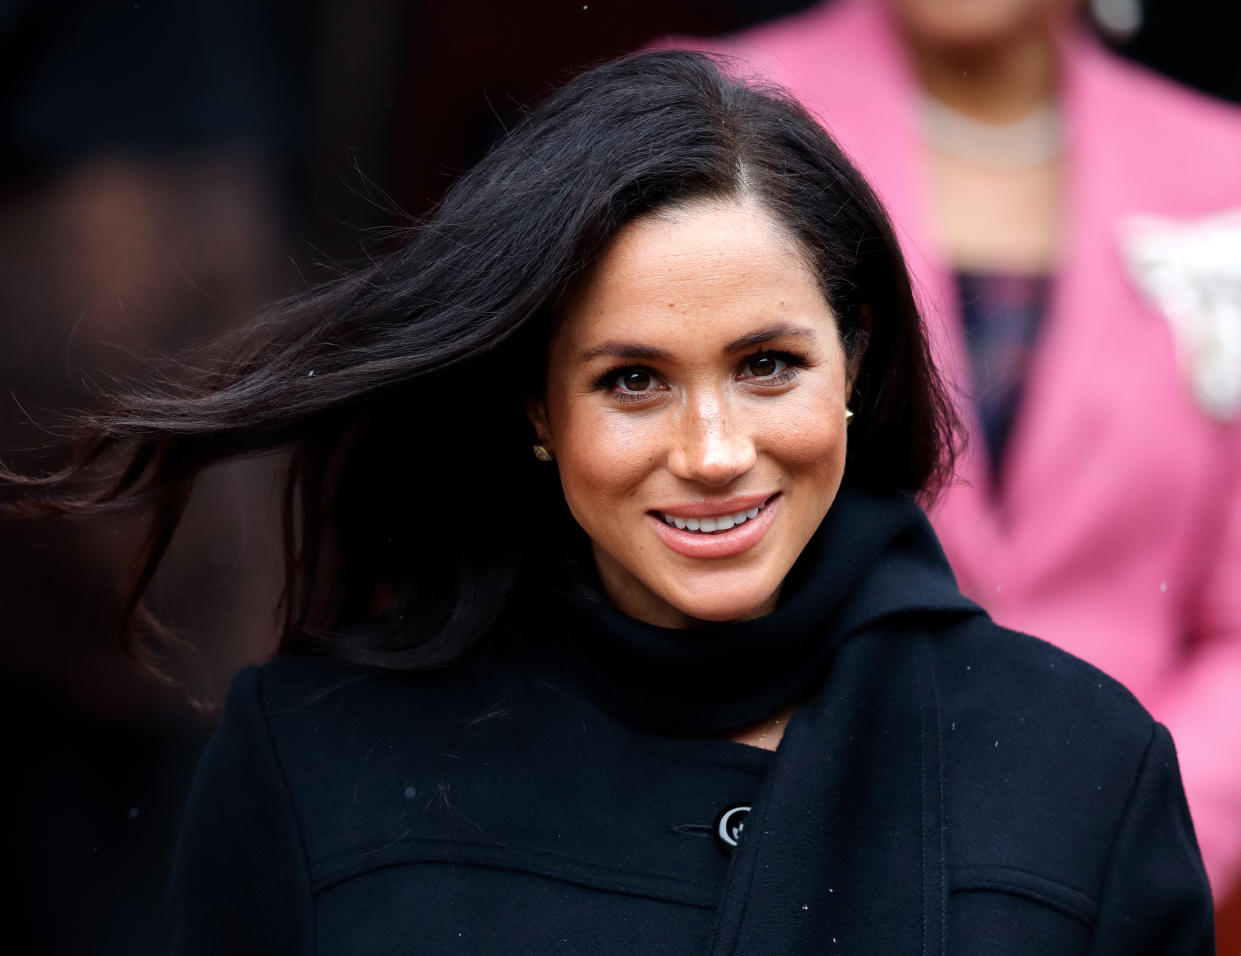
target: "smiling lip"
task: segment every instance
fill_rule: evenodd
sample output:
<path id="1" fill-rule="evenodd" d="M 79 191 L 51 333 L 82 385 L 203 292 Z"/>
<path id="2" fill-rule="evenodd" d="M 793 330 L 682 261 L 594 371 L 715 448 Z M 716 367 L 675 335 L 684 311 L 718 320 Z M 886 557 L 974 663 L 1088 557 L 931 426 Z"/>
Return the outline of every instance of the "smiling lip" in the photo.
<path id="1" fill-rule="evenodd" d="M 656 535 L 673 551 L 685 557 L 709 559 L 732 557 L 750 549 L 763 538 L 773 521 L 782 495 L 778 493 L 770 496 L 753 495 L 708 502 L 698 502 L 673 507 L 661 512 L 648 512 L 647 518 L 652 522 Z M 700 518 L 725 515 L 749 510 L 760 507 L 757 515 L 727 530 L 708 533 L 678 528 L 664 521 L 663 514 L 682 518 Z"/>
<path id="2" fill-rule="evenodd" d="M 653 509 L 652 513 L 669 515 L 684 518 L 694 518 L 713 517 L 737 513 L 760 507 L 775 496 L 770 494 L 759 494 L 741 495 L 719 500 L 703 500 L 676 505 L 667 508 Z"/>

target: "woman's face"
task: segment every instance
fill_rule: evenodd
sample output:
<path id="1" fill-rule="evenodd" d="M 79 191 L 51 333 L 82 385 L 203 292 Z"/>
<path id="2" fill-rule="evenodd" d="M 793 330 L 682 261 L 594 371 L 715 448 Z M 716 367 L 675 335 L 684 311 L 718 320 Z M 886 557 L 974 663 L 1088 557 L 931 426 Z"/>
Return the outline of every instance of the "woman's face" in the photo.
<path id="1" fill-rule="evenodd" d="M 758 204 L 720 201 L 654 214 L 628 225 L 602 259 L 550 343 L 546 394 L 529 409 L 540 439 L 554 452 L 568 508 L 591 539 L 600 578 L 612 603 L 630 615 L 650 623 L 676 627 L 760 616 L 774 608 L 783 580 L 834 500 L 844 471 L 846 444 L 845 408 L 853 380 L 831 311 L 793 243 Z"/>

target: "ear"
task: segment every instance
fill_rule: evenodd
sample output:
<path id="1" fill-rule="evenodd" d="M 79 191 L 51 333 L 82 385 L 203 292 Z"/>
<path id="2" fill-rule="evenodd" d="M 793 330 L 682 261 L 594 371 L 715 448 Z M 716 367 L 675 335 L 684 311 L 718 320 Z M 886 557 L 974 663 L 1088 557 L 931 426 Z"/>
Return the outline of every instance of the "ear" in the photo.
<path id="1" fill-rule="evenodd" d="M 846 371 L 846 401 L 852 398 L 853 392 L 861 370 L 873 325 L 873 313 L 869 304 L 861 304 L 859 311 L 859 327 L 856 332 L 853 346 L 852 355 L 849 359 Z"/>
<path id="2" fill-rule="evenodd" d="M 551 445 L 549 435 L 546 404 L 542 397 L 532 397 L 527 398 L 524 403 L 526 414 L 535 431 L 537 440 L 546 445 L 551 450 Z"/>

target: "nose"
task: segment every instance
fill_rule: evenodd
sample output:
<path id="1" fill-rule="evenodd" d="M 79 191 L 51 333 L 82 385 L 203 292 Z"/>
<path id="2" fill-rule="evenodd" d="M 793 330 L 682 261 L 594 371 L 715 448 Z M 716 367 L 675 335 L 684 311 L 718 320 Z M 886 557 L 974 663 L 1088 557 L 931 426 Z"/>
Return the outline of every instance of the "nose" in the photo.
<path id="1" fill-rule="evenodd" d="M 730 414 L 717 396 L 706 396 L 687 403 L 677 421 L 668 459 L 668 468 L 676 477 L 711 487 L 724 487 L 753 468 L 757 457 L 753 437 L 738 416 Z"/>

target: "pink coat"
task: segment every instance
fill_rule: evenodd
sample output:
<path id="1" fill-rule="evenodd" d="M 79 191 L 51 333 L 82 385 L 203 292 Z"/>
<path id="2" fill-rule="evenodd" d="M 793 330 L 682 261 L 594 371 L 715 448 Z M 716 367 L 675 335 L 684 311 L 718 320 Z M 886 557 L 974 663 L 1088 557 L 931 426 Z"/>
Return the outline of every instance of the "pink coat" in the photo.
<path id="1" fill-rule="evenodd" d="M 1205 414 L 1178 359 L 1169 319 L 1143 297 L 1124 269 L 1117 232 L 1128 215 L 1142 213 L 1187 220 L 1241 207 L 1241 114 L 1120 61 L 1083 34 L 1064 37 L 1061 87 L 1067 139 L 1067 235 L 1050 309 L 1009 444 L 1003 493 L 992 487 L 981 437 L 973 439 L 959 469 L 959 478 L 931 515 L 963 588 L 1002 624 L 1046 638 L 1123 681 L 1173 733 L 1199 840 L 1219 898 L 1241 878 L 1241 424 Z M 837 1 L 709 47 L 742 57 L 762 74 L 789 88 L 826 126 L 873 183 L 892 216 L 921 296 L 941 368 L 968 395 L 970 371 L 948 264 L 931 239 L 925 172 L 916 126 L 915 82 L 882 4 L 865 0 Z M 971 404 L 963 400 L 961 409 L 979 435 Z"/>

